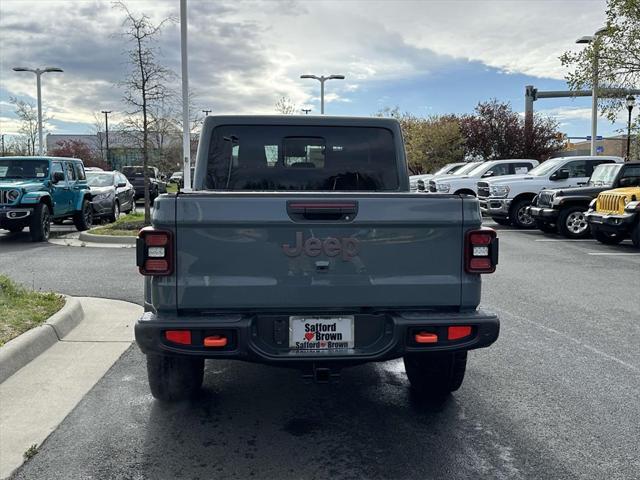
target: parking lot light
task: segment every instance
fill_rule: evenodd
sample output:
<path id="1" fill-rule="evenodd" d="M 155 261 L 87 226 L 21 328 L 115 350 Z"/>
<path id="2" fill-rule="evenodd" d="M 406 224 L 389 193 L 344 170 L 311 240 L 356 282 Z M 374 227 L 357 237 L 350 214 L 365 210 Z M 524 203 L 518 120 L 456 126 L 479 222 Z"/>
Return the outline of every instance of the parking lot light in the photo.
<path id="1" fill-rule="evenodd" d="M 592 72 L 592 95 L 591 142 L 590 155 L 595 156 L 596 154 L 597 124 L 597 97 L 598 81 L 599 59 L 599 53 L 600 45 L 599 36 L 607 30 L 606 28 L 601 28 L 594 33 L 594 35 L 588 36 L 583 36 L 576 40 L 576 44 L 587 44 L 594 43 L 593 53 L 594 53 Z"/>
<path id="2" fill-rule="evenodd" d="M 321 114 L 324 114 L 324 83 L 328 80 L 336 79 L 337 80 L 341 80 L 345 79 L 345 75 L 338 75 L 320 76 L 305 74 L 300 76 L 301 79 L 314 79 L 319 81 L 321 85 Z"/>
<path id="3" fill-rule="evenodd" d="M 628 111 L 628 125 L 627 140 L 626 157 L 626 161 L 630 161 L 630 155 L 631 133 L 631 127 L 632 111 L 634 107 L 636 99 L 633 95 L 629 95 L 626 99 L 626 104 Z"/>
<path id="4" fill-rule="evenodd" d="M 37 83 L 37 98 L 38 120 L 39 153 L 38 154 L 42 156 L 44 153 L 43 137 L 42 114 L 41 87 L 41 76 L 43 73 L 56 72 L 63 72 L 63 69 L 56 67 L 46 67 L 42 69 L 39 68 L 33 69 L 26 67 L 14 67 L 13 70 L 17 72 L 31 72 L 36 75 Z"/>

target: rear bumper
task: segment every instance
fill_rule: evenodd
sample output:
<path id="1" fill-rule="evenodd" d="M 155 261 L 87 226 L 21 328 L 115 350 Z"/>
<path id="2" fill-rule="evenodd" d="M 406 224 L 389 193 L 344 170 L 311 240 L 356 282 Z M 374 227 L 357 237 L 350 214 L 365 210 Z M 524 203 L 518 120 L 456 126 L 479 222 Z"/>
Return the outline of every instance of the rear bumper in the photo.
<path id="1" fill-rule="evenodd" d="M 527 208 L 527 213 L 537 220 L 552 221 L 557 219 L 559 211 L 551 208 L 544 208 L 531 206 Z"/>
<path id="2" fill-rule="evenodd" d="M 490 346 L 499 336 L 499 321 L 496 315 L 479 311 L 461 313 L 407 312 L 355 316 L 355 348 L 336 351 L 301 352 L 288 348 L 288 315 L 273 315 L 269 316 L 232 314 L 209 316 L 160 316 L 148 311 L 135 324 L 135 339 L 142 351 L 147 354 L 180 355 L 207 358 L 234 359 L 293 367 L 300 367 L 312 363 L 344 366 L 367 362 L 388 360 L 401 357 L 406 353 L 434 351 L 463 351 Z M 167 341 L 164 334 L 166 330 L 191 330 L 191 345 L 178 344 Z M 448 341 L 447 336 L 447 326 L 472 326 L 472 334 L 462 339 Z M 210 335 L 223 335 L 230 341 L 222 348 L 203 347 L 203 338 Z M 414 341 L 416 331 L 429 331 L 437 334 L 440 342 L 420 345 Z M 276 334 L 275 321 L 284 321 L 286 326 L 284 336 L 281 329 Z"/>
<path id="3" fill-rule="evenodd" d="M 486 198 L 480 198 L 479 201 L 480 205 L 480 209 L 483 215 L 487 216 L 496 217 L 506 217 L 509 215 L 509 211 L 512 200 L 510 199 L 504 199 L 492 198 L 488 197 Z"/>
<path id="4" fill-rule="evenodd" d="M 600 230 L 616 233 L 617 232 L 622 233 L 631 231 L 636 223 L 636 219 L 639 215 L 635 213 L 611 214 L 601 214 L 594 211 L 587 211 L 585 216 L 590 225 Z"/>

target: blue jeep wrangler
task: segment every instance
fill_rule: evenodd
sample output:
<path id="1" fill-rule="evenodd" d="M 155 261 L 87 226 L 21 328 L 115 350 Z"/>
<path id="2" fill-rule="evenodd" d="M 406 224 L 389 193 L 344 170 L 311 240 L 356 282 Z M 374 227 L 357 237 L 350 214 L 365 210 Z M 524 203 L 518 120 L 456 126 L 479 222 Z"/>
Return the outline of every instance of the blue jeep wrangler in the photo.
<path id="1" fill-rule="evenodd" d="M 58 222 L 71 217 L 78 231 L 90 229 L 92 222 L 91 192 L 87 183 L 83 163 L 79 159 L 56 157 L 0 157 L 0 227 L 11 232 L 19 232 L 28 226 L 32 242 L 47 241 L 50 231 L 50 225 L 52 221 Z"/>

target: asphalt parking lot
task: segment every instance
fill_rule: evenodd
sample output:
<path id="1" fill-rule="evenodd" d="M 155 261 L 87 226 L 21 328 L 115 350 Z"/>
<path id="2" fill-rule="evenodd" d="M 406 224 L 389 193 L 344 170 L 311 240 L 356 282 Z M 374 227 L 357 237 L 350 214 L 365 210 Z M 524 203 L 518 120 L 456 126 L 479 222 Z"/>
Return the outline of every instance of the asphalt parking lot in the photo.
<path id="1" fill-rule="evenodd" d="M 340 384 L 330 385 L 304 385 L 296 371 L 242 363 L 208 362 L 202 395 L 195 400 L 167 407 L 154 401 L 148 391 L 144 359 L 134 344 L 44 443 L 38 454 L 17 472 L 15 479 L 123 478 L 150 479 L 189 478 L 599 478 L 633 479 L 640 468 L 635 446 L 640 435 L 640 340 L 638 286 L 640 278 L 640 253 L 627 241 L 618 246 L 603 246 L 594 240 L 572 241 L 534 231 L 518 231 L 495 226 L 500 230 L 501 254 L 498 272 L 485 277 L 482 306 L 499 314 L 502 323 L 500 340 L 488 349 L 471 352 L 466 378 L 462 387 L 441 407 L 418 405 L 410 395 L 401 360 L 344 370 Z M 0 270 L 20 282 L 75 295 L 104 296 L 140 303 L 142 282 L 136 273 L 133 250 L 101 250 L 25 243 L 0 231 Z"/>

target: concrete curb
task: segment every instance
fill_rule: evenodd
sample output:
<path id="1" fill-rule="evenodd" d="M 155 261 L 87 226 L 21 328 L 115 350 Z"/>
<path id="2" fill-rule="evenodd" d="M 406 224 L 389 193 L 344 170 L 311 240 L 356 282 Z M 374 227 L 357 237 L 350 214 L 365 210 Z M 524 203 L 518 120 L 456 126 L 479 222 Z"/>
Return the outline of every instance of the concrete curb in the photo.
<path id="1" fill-rule="evenodd" d="M 65 336 L 84 319 L 84 312 L 80 301 L 72 297 L 65 296 L 66 303 L 61 310 L 52 316 L 43 324 L 30 330 L 11 340 L 0 349 L 0 384 L 8 378 Z"/>
<path id="2" fill-rule="evenodd" d="M 79 233 L 79 240 L 86 242 L 96 243 L 119 244 L 131 245 L 135 245 L 136 241 L 136 237 L 126 236 L 99 235 L 92 234 L 86 231 L 84 231 Z"/>

